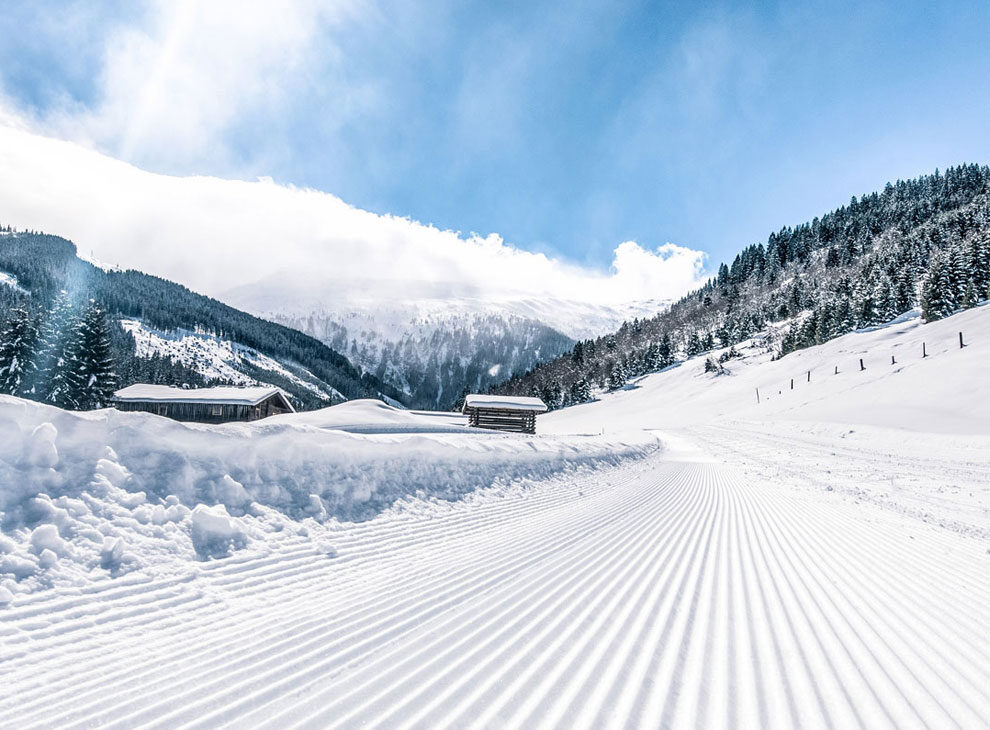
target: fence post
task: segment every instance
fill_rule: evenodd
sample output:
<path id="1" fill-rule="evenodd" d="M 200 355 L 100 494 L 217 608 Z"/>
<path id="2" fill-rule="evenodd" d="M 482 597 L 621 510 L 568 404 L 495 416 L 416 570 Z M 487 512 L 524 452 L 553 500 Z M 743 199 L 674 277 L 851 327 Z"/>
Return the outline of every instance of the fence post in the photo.
<path id="1" fill-rule="evenodd" d="M 922 344 L 923 355 L 923 359 L 927 357 L 926 347 L 926 343 L 924 341 Z"/>
<path id="2" fill-rule="evenodd" d="M 807 375 L 807 382 L 811 383 L 810 382 L 810 378 L 811 372 L 812 371 L 808 370 Z"/>
<path id="3" fill-rule="evenodd" d="M 838 374 L 838 367 L 836 364 L 834 374 Z"/>
<path id="4" fill-rule="evenodd" d="M 794 380 L 795 379 L 791 378 L 790 383 L 790 389 L 793 390 L 794 386 Z"/>
<path id="5" fill-rule="evenodd" d="M 961 350 L 964 347 L 963 334 L 962 332 L 959 332 L 959 345 Z"/>
<path id="6" fill-rule="evenodd" d="M 860 369 L 861 371 L 865 370 L 865 366 L 861 357 L 859 360 L 860 365 Z"/>
<path id="7" fill-rule="evenodd" d="M 893 355 L 891 355 L 891 365 L 896 364 L 895 356 Z"/>
<path id="8" fill-rule="evenodd" d="M 758 387 L 754 390 L 756 390 L 756 396 L 758 405 L 760 402 L 760 398 L 759 391 Z"/>

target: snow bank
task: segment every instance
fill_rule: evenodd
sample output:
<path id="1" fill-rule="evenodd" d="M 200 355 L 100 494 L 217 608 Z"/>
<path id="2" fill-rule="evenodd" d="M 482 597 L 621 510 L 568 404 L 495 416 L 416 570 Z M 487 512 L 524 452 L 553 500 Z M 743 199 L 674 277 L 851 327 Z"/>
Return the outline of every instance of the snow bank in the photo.
<path id="1" fill-rule="evenodd" d="M 467 430 L 451 413 L 433 416 L 403 411 L 372 401 L 351 403 L 312 413 L 287 415 L 248 424 L 205 425 L 180 423 L 146 413 L 123 413 L 112 409 L 80 414 L 0 395 L 0 587 L 15 593 L 59 583 L 86 583 L 94 573 L 117 575 L 157 564 L 170 555 L 192 560 L 224 557 L 256 542 L 261 550 L 272 533 L 308 534 L 339 520 L 352 521 L 372 518 L 401 499 L 456 499 L 479 488 L 542 477 L 574 467 L 610 464 L 656 450 L 656 439 L 608 440 L 596 437 L 532 437 Z"/>

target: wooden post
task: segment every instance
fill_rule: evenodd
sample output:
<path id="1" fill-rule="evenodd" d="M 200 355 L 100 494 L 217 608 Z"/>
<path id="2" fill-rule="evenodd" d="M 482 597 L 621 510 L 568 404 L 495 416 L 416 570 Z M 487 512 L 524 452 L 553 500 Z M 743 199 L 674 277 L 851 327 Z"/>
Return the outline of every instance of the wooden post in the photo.
<path id="1" fill-rule="evenodd" d="M 760 389 L 756 388 L 756 397 L 758 405 L 760 403 L 760 399 L 759 390 Z"/>
<path id="2" fill-rule="evenodd" d="M 963 334 L 962 332 L 959 332 L 959 345 L 961 350 L 964 347 Z"/>
<path id="3" fill-rule="evenodd" d="M 922 345 L 923 354 L 923 358 L 925 358 L 927 357 L 926 346 L 925 342 L 923 342 Z"/>
<path id="4" fill-rule="evenodd" d="M 791 378 L 790 383 L 790 389 L 793 390 L 794 386 L 794 380 L 795 379 Z"/>
<path id="5" fill-rule="evenodd" d="M 865 370 L 865 366 L 862 358 L 859 359 L 860 367 L 861 371 Z"/>
<path id="6" fill-rule="evenodd" d="M 838 366 L 836 365 L 835 367 L 834 374 L 838 374 Z"/>
<path id="7" fill-rule="evenodd" d="M 811 383 L 810 382 L 810 378 L 811 372 L 812 371 L 808 370 L 807 375 L 807 382 Z"/>
<path id="8" fill-rule="evenodd" d="M 891 355 L 891 363 L 892 365 L 896 364 L 895 356 L 893 355 Z"/>

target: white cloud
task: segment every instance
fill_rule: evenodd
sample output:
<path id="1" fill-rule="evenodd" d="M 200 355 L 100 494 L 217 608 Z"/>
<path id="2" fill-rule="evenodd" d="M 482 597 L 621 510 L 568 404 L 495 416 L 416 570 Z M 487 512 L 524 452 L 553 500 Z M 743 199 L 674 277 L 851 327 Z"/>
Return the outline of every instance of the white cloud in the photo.
<path id="1" fill-rule="evenodd" d="M 362 280 L 454 284 L 492 299 L 521 292 L 599 303 L 616 303 L 678 296 L 696 284 L 703 272 L 704 253 L 669 244 L 650 250 L 630 240 L 616 247 L 612 271 L 602 272 L 516 248 L 495 235 L 464 235 L 409 220 L 360 210 L 327 193 L 277 184 L 267 180 L 248 182 L 206 177 L 178 177 L 151 173 L 70 142 L 38 136 L 0 112 L 0 214 L 5 224 L 43 230 L 73 239 L 82 253 L 106 262 L 165 276 L 216 297 L 236 286 L 283 272 L 287 284 L 333 286 Z"/>
<path id="2" fill-rule="evenodd" d="M 357 16 L 352 0 L 287 0 L 275 3 L 264 0 L 149 0 L 139 23 L 115 26 L 107 34 L 96 98 L 86 109 L 72 103 L 47 110 L 38 121 L 58 137 L 85 142 L 125 160 L 154 169 L 175 172 L 203 169 L 205 163 L 231 168 L 244 150 L 232 151 L 232 131 L 243 127 L 247 118 L 256 129 L 277 119 L 279 110 L 317 84 L 336 93 L 336 102 L 324 115 L 341 114 L 348 106 L 343 83 L 336 88 L 331 77 L 337 56 L 331 33 L 325 32 Z M 257 138 L 246 135 L 261 146 Z"/>

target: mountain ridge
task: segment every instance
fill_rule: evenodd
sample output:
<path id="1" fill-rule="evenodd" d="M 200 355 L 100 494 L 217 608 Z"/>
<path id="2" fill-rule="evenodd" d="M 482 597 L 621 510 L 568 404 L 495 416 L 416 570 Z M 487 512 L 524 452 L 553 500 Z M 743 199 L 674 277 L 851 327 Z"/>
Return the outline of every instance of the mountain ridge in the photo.
<path id="1" fill-rule="evenodd" d="M 64 289 L 77 304 L 92 299 L 103 307 L 114 324 L 110 334 L 121 386 L 144 379 L 171 384 L 203 385 L 208 379 L 194 358 L 184 362 L 166 354 L 137 354 L 138 343 L 132 332 L 125 332 L 120 320 L 136 323 L 146 333 L 162 334 L 183 331 L 230 344 L 239 354 L 230 358 L 242 384 L 254 380 L 281 387 L 293 398 L 296 406 L 304 409 L 329 405 L 334 398 L 382 397 L 401 403 L 403 393 L 356 367 L 342 354 L 303 333 L 250 315 L 215 299 L 194 292 L 180 284 L 138 271 L 101 267 L 79 257 L 74 243 L 56 235 L 8 230 L 0 238 L 0 268 L 10 281 L 0 282 L 0 311 L 24 307 L 43 317 L 58 293 Z M 255 353 L 279 362 L 277 370 L 258 366 L 260 360 Z"/>

